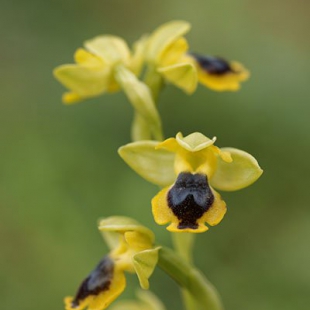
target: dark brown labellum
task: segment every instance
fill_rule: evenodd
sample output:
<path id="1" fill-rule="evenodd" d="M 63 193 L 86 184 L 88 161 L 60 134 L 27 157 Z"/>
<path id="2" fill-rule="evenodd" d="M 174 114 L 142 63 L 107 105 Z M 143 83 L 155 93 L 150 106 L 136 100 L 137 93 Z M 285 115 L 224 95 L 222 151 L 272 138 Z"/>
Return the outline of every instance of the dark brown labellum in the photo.
<path id="1" fill-rule="evenodd" d="M 228 62 L 224 59 L 220 57 L 203 56 L 195 53 L 190 53 L 190 54 L 197 62 L 202 69 L 206 71 L 210 74 L 217 75 L 223 75 L 230 72 L 234 72 L 230 66 L 229 62 Z"/>
<path id="2" fill-rule="evenodd" d="M 113 277 L 114 267 L 114 263 L 109 256 L 105 256 L 100 262 L 97 266 L 90 274 L 82 283 L 79 288 L 77 293 L 72 303 L 72 308 L 78 307 L 79 303 L 86 298 L 91 295 L 97 295 L 100 293 L 109 289 Z"/>
<path id="3" fill-rule="evenodd" d="M 192 174 L 188 172 L 183 172 L 178 175 L 178 177 L 173 187 L 169 191 L 167 196 L 168 204 L 174 214 L 180 220 L 178 227 L 180 229 L 184 229 L 189 228 L 194 229 L 198 228 L 197 220 L 202 217 L 205 212 L 210 208 L 214 201 L 214 196 L 208 184 L 207 176 L 202 174 Z"/>

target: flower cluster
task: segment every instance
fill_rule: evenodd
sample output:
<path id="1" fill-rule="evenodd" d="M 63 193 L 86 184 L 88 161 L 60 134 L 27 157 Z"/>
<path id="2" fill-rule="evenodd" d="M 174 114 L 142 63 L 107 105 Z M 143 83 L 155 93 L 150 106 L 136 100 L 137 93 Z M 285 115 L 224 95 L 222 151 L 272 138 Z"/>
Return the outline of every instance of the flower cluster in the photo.
<path id="1" fill-rule="evenodd" d="M 161 26 L 149 35 L 144 35 L 141 39 L 134 43 L 132 51 L 128 47 L 127 43 L 120 37 L 108 35 L 99 36 L 85 42 L 84 47 L 77 50 L 74 56 L 76 64 L 62 65 L 55 69 L 54 76 L 71 91 L 64 94 L 63 102 L 69 104 L 110 92 L 114 92 L 122 88 L 126 91 L 126 80 L 119 73 L 119 68 L 123 68 L 134 79 L 134 83 L 138 83 L 133 76 L 139 77 L 142 70 L 143 65 L 150 67 L 161 76 L 163 80 L 171 83 L 189 93 L 193 93 L 197 86 L 198 81 L 205 86 L 217 91 L 234 91 L 240 89 L 240 82 L 245 81 L 249 75 L 248 71 L 238 62 L 231 62 L 219 57 L 205 56 L 190 52 L 188 43 L 184 36 L 190 29 L 190 23 L 183 21 L 172 21 Z"/>
<path id="2" fill-rule="evenodd" d="M 253 156 L 241 150 L 229 147 L 221 148 L 215 146 L 216 138 L 210 139 L 197 131 L 185 137 L 179 132 L 176 137 L 164 140 L 160 115 L 157 108 L 157 100 L 160 91 L 165 84 L 172 84 L 188 94 L 192 94 L 196 90 L 199 83 L 214 91 L 238 91 L 241 83 L 249 78 L 249 73 L 242 64 L 235 61 L 228 61 L 223 58 L 199 54 L 192 51 L 185 37 L 191 26 L 186 21 L 173 21 L 160 26 L 150 34 L 143 36 L 130 48 L 122 38 L 110 35 L 99 36 L 85 42 L 84 47 L 77 50 L 74 56 L 75 63 L 58 66 L 54 71 L 55 78 L 69 90 L 63 96 L 63 102 L 69 104 L 121 90 L 125 93 L 134 110 L 134 117 L 131 132 L 133 142 L 119 148 L 119 154 L 130 167 L 146 180 L 161 187 L 151 202 L 155 222 L 160 225 L 168 225 L 167 229 L 172 232 L 182 232 L 199 233 L 207 231 L 209 226 L 214 226 L 221 222 L 227 210 L 226 204 L 217 191 L 235 191 L 249 186 L 261 176 L 262 170 Z M 122 293 L 126 285 L 125 272 L 136 273 L 141 287 L 145 290 L 149 288 L 149 279 L 157 263 L 182 286 L 185 297 L 193 308 L 216 310 L 222 309 L 221 303 L 215 290 L 190 263 L 190 253 L 185 253 L 189 249 L 193 234 L 173 234 L 177 236 L 192 236 L 186 240 L 175 236 L 175 246 L 180 255 L 175 257 L 172 251 L 154 245 L 154 235 L 150 230 L 132 219 L 120 216 L 113 216 L 100 221 L 99 228 L 111 250 L 82 282 L 75 296 L 65 298 L 66 310 L 104 310 Z M 121 302 L 112 306 L 112 310 L 164 310 L 162 303 L 151 293 L 139 292 L 139 301 Z"/>
<path id="3" fill-rule="evenodd" d="M 122 292 L 126 286 L 125 271 L 137 274 L 140 284 L 143 289 L 148 289 L 149 285 L 148 279 L 151 275 L 157 263 L 159 247 L 154 247 L 154 236 L 151 231 L 134 220 L 126 217 L 115 216 L 101 220 L 99 224 L 99 228 L 111 250 L 109 254 L 103 257 L 96 267 L 86 278 L 82 283 L 74 297 L 65 298 L 66 310 L 81 310 L 86 308 L 94 310 L 99 310 L 106 309 L 112 301 L 114 301 Z"/>

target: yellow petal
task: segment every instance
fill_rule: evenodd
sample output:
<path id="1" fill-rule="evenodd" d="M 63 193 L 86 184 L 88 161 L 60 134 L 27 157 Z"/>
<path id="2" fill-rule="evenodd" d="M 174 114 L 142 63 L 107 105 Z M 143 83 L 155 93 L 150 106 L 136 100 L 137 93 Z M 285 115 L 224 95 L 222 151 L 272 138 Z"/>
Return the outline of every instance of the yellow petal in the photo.
<path id="1" fill-rule="evenodd" d="M 140 72 L 141 72 L 142 68 L 145 58 L 145 53 L 147 42 L 147 36 L 142 36 L 141 39 L 140 39 L 133 44 L 133 53 L 129 67 L 134 74 L 138 76 L 139 76 Z"/>
<path id="2" fill-rule="evenodd" d="M 73 92 L 67 92 L 63 94 L 62 99 L 63 103 L 68 104 L 68 105 L 71 104 L 77 103 L 83 100 L 84 98 L 77 94 Z"/>
<path id="3" fill-rule="evenodd" d="M 173 21 L 162 25 L 153 32 L 149 38 L 147 49 L 147 59 L 152 62 L 160 63 L 160 60 L 166 48 L 175 41 L 189 31 L 191 26 L 188 22 L 182 21 Z"/>
<path id="4" fill-rule="evenodd" d="M 216 140 L 216 136 L 211 139 L 198 132 L 195 132 L 185 137 L 184 138 L 181 132 L 179 132 L 176 136 L 176 140 L 180 146 L 181 146 L 185 149 L 191 152 L 196 152 L 206 148 L 212 145 L 213 145 Z"/>
<path id="5" fill-rule="evenodd" d="M 180 88 L 184 91 L 189 94 L 192 94 L 196 89 L 198 80 L 196 68 L 190 63 L 180 63 L 165 67 L 160 67 L 158 70 L 161 74 L 166 80 Z"/>
<path id="6" fill-rule="evenodd" d="M 75 52 L 74 57 L 76 63 L 81 64 L 92 66 L 100 66 L 104 63 L 103 59 L 101 59 L 94 55 L 86 51 L 85 49 L 80 48 Z"/>
<path id="7" fill-rule="evenodd" d="M 98 67 L 79 65 L 64 65 L 57 67 L 54 71 L 54 76 L 66 87 L 72 91 L 76 95 L 65 95 L 64 100 L 69 103 L 75 101 L 78 97 L 82 98 L 86 98 L 90 97 L 97 96 L 105 92 L 108 86 L 109 76 L 110 73 L 103 63 Z"/>
<path id="8" fill-rule="evenodd" d="M 206 175 L 210 178 L 213 174 L 216 168 L 216 159 L 215 152 L 213 148 L 213 145 L 216 139 L 215 136 L 212 140 L 201 134 L 201 133 L 196 132 L 184 137 L 181 132 L 177 134 L 176 138 L 170 138 L 157 145 L 157 148 L 162 148 L 172 152 L 176 153 L 175 157 L 174 166 L 175 174 L 177 175 L 182 172 L 192 172 L 201 173 Z"/>
<path id="9" fill-rule="evenodd" d="M 163 66 L 167 66 L 175 64 L 181 61 L 183 57 L 186 53 L 189 47 L 186 39 L 182 37 L 174 41 L 169 45 L 166 48 L 163 52 L 161 56 L 160 63 L 159 65 L 165 67 Z"/>
<path id="10" fill-rule="evenodd" d="M 99 229 L 103 234 L 104 238 L 105 236 L 105 232 L 119 234 L 123 234 L 129 231 L 138 232 L 144 235 L 152 241 L 153 244 L 155 238 L 153 232 L 149 229 L 142 225 L 138 222 L 133 219 L 127 217 L 121 216 L 113 216 L 99 220 Z M 113 248 L 118 245 L 111 242 L 117 242 L 117 239 L 109 239 L 108 242 L 110 247 Z"/>
<path id="11" fill-rule="evenodd" d="M 127 231 L 129 232 L 125 232 L 124 237 L 127 243 L 130 248 L 131 249 L 137 252 L 143 251 L 152 247 L 153 245 L 153 241 L 155 241 L 148 236 L 149 235 L 138 233 L 140 232 L 132 231 Z"/>
<path id="12" fill-rule="evenodd" d="M 176 152 L 178 150 L 179 146 L 175 138 L 169 138 L 158 144 L 157 145 L 155 148 L 156 149 L 164 149 L 171 152 Z"/>
<path id="13" fill-rule="evenodd" d="M 97 56 L 101 58 L 106 62 L 111 65 L 115 65 L 117 63 L 129 64 L 130 58 L 130 52 L 127 44 L 122 38 L 115 36 L 107 35 L 99 36 L 85 42 L 84 44 L 87 49 L 92 53 Z"/>

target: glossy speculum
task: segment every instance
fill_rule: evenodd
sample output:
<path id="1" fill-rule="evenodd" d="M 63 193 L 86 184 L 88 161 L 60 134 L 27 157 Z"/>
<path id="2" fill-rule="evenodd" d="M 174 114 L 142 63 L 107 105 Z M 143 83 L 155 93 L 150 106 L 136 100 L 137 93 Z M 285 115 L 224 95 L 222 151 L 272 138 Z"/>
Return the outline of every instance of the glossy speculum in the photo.
<path id="1" fill-rule="evenodd" d="M 191 56 L 194 57 L 197 62 L 202 69 L 207 71 L 210 74 L 218 75 L 222 75 L 233 71 L 229 63 L 224 59 L 220 57 L 217 57 L 205 56 L 194 53 L 190 53 Z"/>
<path id="2" fill-rule="evenodd" d="M 112 277 L 113 279 L 114 264 L 112 260 L 106 255 L 100 262 L 97 266 L 90 274 L 81 284 L 77 293 L 72 303 L 72 308 L 78 307 L 79 303 L 86 298 L 91 295 L 97 295 L 102 292 L 107 290 L 110 288 Z"/>
<path id="3" fill-rule="evenodd" d="M 188 172 L 181 172 L 179 175 L 173 187 L 169 190 L 167 198 L 169 207 L 173 213 L 179 220 L 178 229 L 184 229 L 188 228 L 197 230 L 198 226 L 197 220 L 203 216 L 208 210 L 214 202 L 214 196 L 208 184 L 207 176 L 202 174 L 192 174 Z"/>

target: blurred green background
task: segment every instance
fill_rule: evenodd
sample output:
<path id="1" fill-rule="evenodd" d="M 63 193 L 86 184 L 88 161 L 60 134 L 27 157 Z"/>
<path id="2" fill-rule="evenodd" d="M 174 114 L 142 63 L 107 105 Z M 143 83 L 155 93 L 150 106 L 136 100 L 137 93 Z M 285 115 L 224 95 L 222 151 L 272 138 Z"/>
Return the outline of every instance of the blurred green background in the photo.
<path id="1" fill-rule="evenodd" d="M 190 21 L 193 27 L 188 37 L 192 50 L 240 61 L 250 69 L 252 76 L 239 93 L 216 93 L 201 87 L 193 96 L 188 96 L 172 86 L 167 87 L 160 98 L 160 110 L 163 117 L 166 136 L 174 136 L 179 130 L 186 134 L 199 130 L 210 137 L 218 136 L 217 146 L 231 146 L 246 150 L 256 157 L 265 172 L 260 180 L 251 187 L 235 193 L 222 193 L 229 207 L 228 213 L 220 225 L 198 236 L 195 248 L 195 261 L 218 289 L 228 310 L 308 310 L 310 302 L 310 272 L 309 143 L 310 137 L 309 114 L 310 51 L 309 30 L 310 2 L 305 0 L 194 0 L 190 1 L 172 0 L 28 0 L 2 1 L 0 13 L 1 48 L 0 53 L 1 124 L 0 215 L 0 291 L 1 309 L 32 310 L 36 309 L 53 310 L 63 308 L 63 296 L 75 294 L 77 286 L 107 250 L 96 227 L 97 218 L 114 214 L 133 216 L 155 231 L 159 242 L 170 245 L 170 237 L 164 228 L 155 225 L 150 210 L 150 199 L 157 193 L 157 188 L 145 182 L 125 165 L 116 153 L 118 147 L 128 142 L 132 111 L 123 94 L 108 95 L 69 107 L 61 104 L 61 95 L 65 89 L 52 78 L 52 69 L 59 64 L 72 62 L 72 54 L 85 40 L 100 34 L 113 34 L 125 37 L 130 44 L 143 33 L 151 31 L 162 23 L 174 19 L 184 19 Z M 162 298 L 168 309 L 181 309 L 180 297 L 176 285 L 157 269 L 151 281 L 151 289 Z M 137 283 L 135 276 L 128 276 L 129 287 L 123 296 L 132 297 Z"/>

